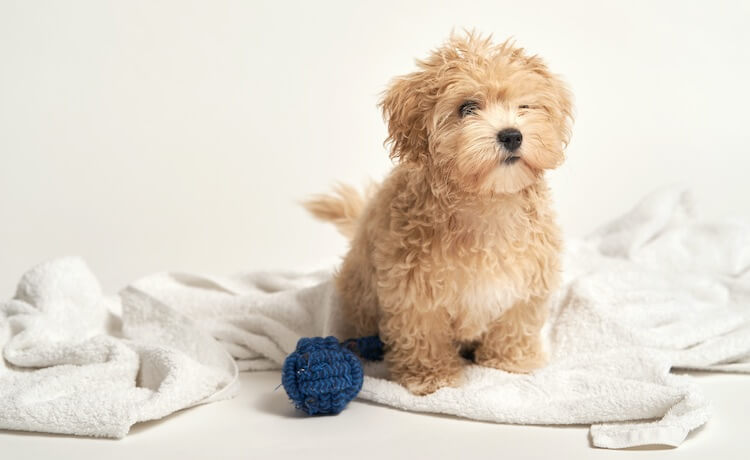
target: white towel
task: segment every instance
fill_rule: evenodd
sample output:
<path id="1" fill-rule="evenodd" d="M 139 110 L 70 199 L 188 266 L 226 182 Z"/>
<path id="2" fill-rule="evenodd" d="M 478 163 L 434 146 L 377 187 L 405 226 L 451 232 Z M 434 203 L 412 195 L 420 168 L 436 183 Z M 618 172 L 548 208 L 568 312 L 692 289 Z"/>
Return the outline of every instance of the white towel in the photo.
<path id="1" fill-rule="evenodd" d="M 20 281 L 15 298 L 0 305 L 0 342 L 4 359 L 0 364 L 0 428 L 107 437 L 124 437 L 135 422 L 161 418 L 180 409 L 234 395 L 237 369 L 233 359 L 212 337 L 199 329 L 192 320 L 170 307 L 160 304 L 134 289 L 127 289 L 122 294 L 122 315 L 114 314 L 119 308 L 119 300 L 102 296 L 98 282 L 80 258 L 66 258 L 42 264 L 26 273 Z"/>
<path id="2" fill-rule="evenodd" d="M 687 192 L 668 188 L 647 197 L 634 210 L 583 240 L 568 241 L 563 286 L 550 302 L 552 314 L 545 330 L 552 358 L 548 366 L 530 375 L 516 375 L 477 366 L 468 367 L 465 385 L 418 398 L 386 378 L 382 365 L 369 365 L 360 398 L 408 410 L 450 414 L 486 421 L 527 424 L 590 424 L 593 445 L 614 448 L 653 444 L 679 445 L 690 431 L 707 422 L 710 407 L 692 378 L 669 373 L 673 367 L 750 373 L 750 225 L 742 222 L 700 222 L 694 217 Z M 6 362 L 0 369 L 0 428 L 100 436 L 122 437 L 135 422 L 162 417 L 178 409 L 231 396 L 236 389 L 236 370 L 277 369 L 301 336 L 335 335 L 338 330 L 337 302 L 328 271 L 306 275 L 260 273 L 223 277 L 162 273 L 136 281 L 121 292 L 120 301 L 104 297 L 94 277 L 80 259 L 64 259 L 41 265 L 23 276 L 15 299 L 0 305 L 0 341 Z"/>

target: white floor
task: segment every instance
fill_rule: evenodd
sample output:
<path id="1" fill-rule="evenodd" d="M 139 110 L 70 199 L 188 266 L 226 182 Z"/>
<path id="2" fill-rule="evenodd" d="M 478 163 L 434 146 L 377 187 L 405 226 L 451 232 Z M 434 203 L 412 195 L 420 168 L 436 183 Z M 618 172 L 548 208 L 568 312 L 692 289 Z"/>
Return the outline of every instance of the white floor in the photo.
<path id="1" fill-rule="evenodd" d="M 326 458 L 347 458 L 359 460 L 374 458 L 431 458 L 464 459 L 493 457 L 509 459 L 530 458 L 580 459 L 585 458 L 623 458 L 628 452 L 590 448 L 586 427 L 512 426 L 470 421 L 444 416 L 408 413 L 372 404 L 355 401 L 340 415 L 332 417 L 308 417 L 296 412 L 288 402 L 283 388 L 276 389 L 280 380 L 278 371 L 241 374 L 242 389 L 236 398 L 183 411 L 162 420 L 136 425 L 128 436 L 121 440 L 82 439 L 73 437 L 0 431 L 0 450 L 2 459 L 75 458 L 79 459 L 188 458 L 243 458 L 247 459 Z M 694 374 L 714 404 L 714 416 L 704 428 L 692 434 L 683 445 L 675 449 L 659 447 L 635 449 L 639 459 L 663 458 L 696 459 L 715 458 L 724 460 L 747 458 L 747 414 L 750 410 L 749 375 Z"/>

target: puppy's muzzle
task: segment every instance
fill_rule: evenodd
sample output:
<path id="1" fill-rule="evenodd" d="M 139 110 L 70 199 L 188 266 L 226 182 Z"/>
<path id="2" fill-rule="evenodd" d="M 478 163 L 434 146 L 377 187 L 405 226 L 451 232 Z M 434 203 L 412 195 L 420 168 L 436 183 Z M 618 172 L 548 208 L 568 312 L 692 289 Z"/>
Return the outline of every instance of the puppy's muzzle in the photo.
<path id="1" fill-rule="evenodd" d="M 502 130 L 497 133 L 497 141 L 503 146 L 506 151 L 510 152 L 514 152 L 521 146 L 523 138 L 522 133 L 518 129 L 512 128 L 508 128 Z"/>

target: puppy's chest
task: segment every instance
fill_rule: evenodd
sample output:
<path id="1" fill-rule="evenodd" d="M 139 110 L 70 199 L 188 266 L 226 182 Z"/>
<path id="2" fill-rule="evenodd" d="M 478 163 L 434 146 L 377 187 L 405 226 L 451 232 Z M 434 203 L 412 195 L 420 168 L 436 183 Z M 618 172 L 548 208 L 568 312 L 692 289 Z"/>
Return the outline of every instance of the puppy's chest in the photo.
<path id="1" fill-rule="evenodd" d="M 545 293 L 549 268 L 546 263 L 556 256 L 557 249 L 545 238 L 538 238 L 540 229 L 535 227 L 533 222 L 526 221 L 524 225 L 506 228 L 494 227 L 478 227 L 476 231 L 450 242 L 458 262 L 450 274 L 445 274 L 454 281 L 453 300 L 446 305 L 460 336 L 470 339 L 484 331 L 488 325 L 516 304 Z"/>
<path id="2" fill-rule="evenodd" d="M 446 306 L 457 329 L 465 329 L 467 333 L 459 334 L 468 339 L 473 339 L 472 335 L 482 333 L 487 325 L 501 317 L 504 313 L 524 298 L 528 287 L 512 277 L 502 277 L 494 279 L 484 276 L 471 279 L 457 294 L 456 302 Z"/>
<path id="3" fill-rule="evenodd" d="M 494 244 L 488 244 L 477 251 L 466 255 L 450 276 L 455 280 L 454 302 L 450 304 L 451 315 L 460 321 L 475 323 L 490 322 L 497 318 L 519 301 L 528 296 L 531 290 L 529 272 L 535 264 L 532 260 L 524 260 L 510 247 L 506 247 L 501 241 Z"/>

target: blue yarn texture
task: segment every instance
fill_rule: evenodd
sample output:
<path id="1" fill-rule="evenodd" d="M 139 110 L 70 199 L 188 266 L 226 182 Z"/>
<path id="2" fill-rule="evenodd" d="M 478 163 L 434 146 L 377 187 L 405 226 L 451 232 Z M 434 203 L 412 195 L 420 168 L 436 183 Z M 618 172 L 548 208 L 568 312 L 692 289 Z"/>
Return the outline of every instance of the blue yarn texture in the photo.
<path id="1" fill-rule="evenodd" d="M 355 398 L 361 389 L 363 381 L 363 368 L 355 352 L 366 359 L 378 360 L 383 358 L 383 345 L 377 336 L 346 340 L 342 345 L 333 335 L 328 337 L 303 338 L 298 341 L 296 350 L 287 357 L 282 367 L 282 383 L 294 406 L 310 415 L 325 414 L 339 414 L 351 400 Z"/>

